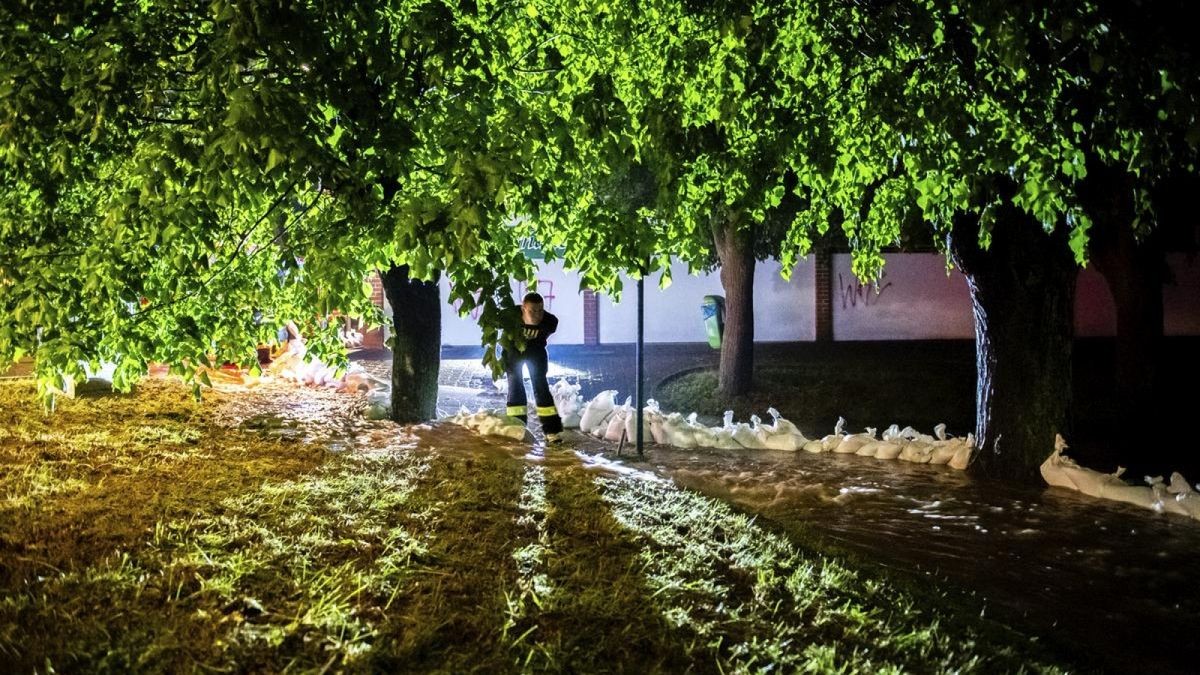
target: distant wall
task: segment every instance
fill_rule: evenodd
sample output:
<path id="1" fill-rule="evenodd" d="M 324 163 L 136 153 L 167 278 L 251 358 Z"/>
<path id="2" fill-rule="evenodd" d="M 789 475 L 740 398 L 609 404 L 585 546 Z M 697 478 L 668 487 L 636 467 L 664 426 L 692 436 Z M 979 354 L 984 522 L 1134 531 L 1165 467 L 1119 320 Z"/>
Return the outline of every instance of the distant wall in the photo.
<path id="1" fill-rule="evenodd" d="M 755 271 L 755 341 L 809 341 L 815 338 L 813 302 L 813 264 L 811 260 L 799 263 L 793 271 L 789 282 L 780 277 L 781 267 L 778 262 L 768 261 L 757 264 Z M 685 265 L 677 264 L 672 267 L 672 284 L 664 290 L 659 290 L 657 274 L 647 280 L 645 294 L 645 339 L 649 342 L 702 342 L 706 340 L 701 310 L 704 295 L 724 295 L 717 272 L 698 276 L 688 275 Z M 625 289 L 618 304 L 608 297 L 600 298 L 600 334 L 602 343 L 632 342 L 636 340 L 636 281 L 625 279 Z"/>
<path id="2" fill-rule="evenodd" d="M 514 301 L 519 302 L 526 292 L 534 290 L 544 296 L 546 310 L 559 317 L 560 323 L 556 333 L 551 339 L 556 344 L 583 344 L 583 299 L 580 290 L 580 276 L 576 273 L 564 270 L 560 262 L 539 265 L 538 271 L 539 277 L 536 284 L 512 283 Z M 475 310 L 460 318 L 456 304 L 444 308 L 442 323 L 442 340 L 445 345 L 479 345 L 481 333 L 478 323 L 479 309 Z M 443 299 L 449 298 L 450 283 L 444 276 L 440 285 Z"/>
<path id="3" fill-rule="evenodd" d="M 832 262 L 833 336 L 838 340 L 971 339 L 974 334 L 970 297 L 964 277 L 956 270 L 946 271 L 945 258 L 938 254 L 887 254 L 884 274 L 877 285 L 862 285 L 850 271 L 850 255 L 836 254 Z M 815 264 L 811 258 L 796 265 L 789 281 L 783 281 L 776 261 L 758 263 L 755 275 L 755 331 L 758 342 L 815 340 Z M 672 266 L 672 284 L 659 290 L 659 274 L 647 279 L 645 305 L 645 339 L 650 342 L 700 342 L 705 340 L 700 310 L 703 295 L 722 294 L 718 273 L 690 276 L 683 264 Z M 546 299 L 547 308 L 561 319 L 553 344 L 583 344 L 584 309 L 579 274 L 564 270 L 560 262 L 540 265 L 537 289 Z M 1175 282 L 1164 287 L 1165 332 L 1169 335 L 1200 335 L 1200 260 L 1181 254 L 1167 256 Z M 1077 335 L 1082 337 L 1114 335 L 1116 310 L 1103 278 L 1092 267 L 1081 271 L 1078 278 L 1075 317 Z M 628 343 L 636 339 L 636 284 L 627 278 L 620 302 L 603 296 L 599 300 L 599 333 L 601 343 Z M 449 305 L 443 315 L 443 343 L 453 345 L 479 345 L 478 313 L 461 317 Z M 515 300 L 528 290 L 522 284 L 512 285 Z M 448 297 L 449 282 L 442 280 L 442 298 Z"/>
<path id="4" fill-rule="evenodd" d="M 945 256 L 937 254 L 886 254 L 883 275 L 877 284 L 864 285 L 852 274 L 849 254 L 835 254 L 833 258 L 833 340 L 973 339 L 974 331 L 970 297 L 964 277 L 956 269 L 947 273 Z"/>

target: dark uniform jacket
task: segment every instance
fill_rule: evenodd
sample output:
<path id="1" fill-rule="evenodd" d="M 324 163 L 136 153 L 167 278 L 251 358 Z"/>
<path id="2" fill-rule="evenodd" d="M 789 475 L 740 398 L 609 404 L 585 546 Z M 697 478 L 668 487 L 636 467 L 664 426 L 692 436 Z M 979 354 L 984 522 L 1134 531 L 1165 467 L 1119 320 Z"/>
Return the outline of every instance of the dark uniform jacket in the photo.
<path id="1" fill-rule="evenodd" d="M 559 321 L 557 317 L 549 312 L 544 312 L 541 323 L 536 325 L 524 324 L 522 330 L 526 342 L 525 353 L 534 350 L 545 350 L 548 337 L 556 331 Z M 519 313 L 521 308 L 516 306 L 515 310 Z"/>

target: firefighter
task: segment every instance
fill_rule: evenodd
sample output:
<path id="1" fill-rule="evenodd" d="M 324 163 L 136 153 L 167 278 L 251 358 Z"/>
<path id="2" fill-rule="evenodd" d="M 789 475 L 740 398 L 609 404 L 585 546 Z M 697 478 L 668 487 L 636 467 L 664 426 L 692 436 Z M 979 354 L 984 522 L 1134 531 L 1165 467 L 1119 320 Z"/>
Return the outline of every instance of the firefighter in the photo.
<path id="1" fill-rule="evenodd" d="M 534 291 L 524 295 L 521 307 L 522 331 L 525 341 L 524 351 L 516 351 L 515 347 L 506 347 L 502 353 L 508 384 L 507 414 L 527 422 L 527 398 L 523 380 L 523 366 L 527 366 L 534 393 L 537 414 L 548 442 L 557 443 L 561 441 L 562 423 L 547 381 L 548 357 L 546 347 L 547 338 L 556 331 L 558 318 L 545 310 L 543 297 Z"/>

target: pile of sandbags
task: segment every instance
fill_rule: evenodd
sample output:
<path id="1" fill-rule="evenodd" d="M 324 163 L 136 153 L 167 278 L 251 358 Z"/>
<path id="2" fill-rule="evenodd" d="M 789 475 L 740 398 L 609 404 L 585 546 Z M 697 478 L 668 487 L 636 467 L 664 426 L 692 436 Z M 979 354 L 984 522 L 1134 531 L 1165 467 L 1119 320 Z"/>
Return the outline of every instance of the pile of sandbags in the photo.
<path id="1" fill-rule="evenodd" d="M 447 420 L 453 423 L 468 428 L 482 435 L 498 435 L 520 441 L 526 439 L 526 430 L 525 425 L 520 419 L 506 415 L 503 411 L 481 408 L 473 413 L 464 406 L 458 413 Z"/>
<path id="2" fill-rule="evenodd" d="M 560 379 L 549 387 L 558 413 L 562 421 L 563 428 L 579 428 L 584 402 L 580 392 L 581 387 L 578 383 L 572 384 L 565 379 Z"/>
<path id="3" fill-rule="evenodd" d="M 1056 435 L 1055 449 L 1040 467 L 1041 475 L 1049 485 L 1071 489 L 1090 496 L 1133 504 L 1160 512 L 1174 513 L 1200 520 L 1200 495 L 1177 471 L 1171 475 L 1170 483 L 1164 483 L 1162 477 L 1145 477 L 1146 486 L 1131 485 L 1120 479 L 1126 470 L 1122 467 L 1110 475 L 1080 466 L 1062 452 L 1069 447 L 1061 435 Z"/>
<path id="4" fill-rule="evenodd" d="M 620 442 L 623 438 L 631 442 L 636 436 L 636 417 L 631 397 L 627 397 L 624 403 L 619 405 L 615 403 L 616 390 L 605 390 L 583 406 L 579 418 L 578 427 L 581 432 L 609 441 Z M 657 404 L 653 401 L 648 401 L 648 405 L 643 410 L 643 438 L 649 440 L 655 433 L 650 416 L 647 411 L 657 410 Z M 661 426 L 659 432 L 661 436 Z"/>
<path id="5" fill-rule="evenodd" d="M 285 353 L 277 357 L 267 366 L 266 373 L 301 385 L 330 388 L 339 391 L 371 394 L 376 391 L 389 389 L 390 384 L 371 375 L 359 364 L 353 363 L 341 374 L 317 358 L 308 355 L 305 345 L 300 340 L 291 340 Z"/>

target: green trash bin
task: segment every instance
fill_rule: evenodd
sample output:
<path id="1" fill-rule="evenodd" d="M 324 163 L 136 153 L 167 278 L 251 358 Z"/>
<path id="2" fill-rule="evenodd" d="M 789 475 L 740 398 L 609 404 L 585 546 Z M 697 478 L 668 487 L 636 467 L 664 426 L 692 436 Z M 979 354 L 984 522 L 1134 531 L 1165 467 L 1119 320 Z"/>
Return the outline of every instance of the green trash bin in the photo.
<path id="1" fill-rule="evenodd" d="M 724 300 L 722 296 L 714 295 L 706 295 L 701 306 L 708 343 L 714 349 L 721 349 L 724 320 Z"/>

